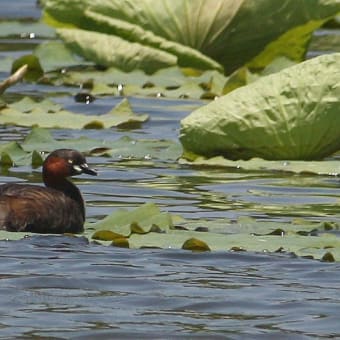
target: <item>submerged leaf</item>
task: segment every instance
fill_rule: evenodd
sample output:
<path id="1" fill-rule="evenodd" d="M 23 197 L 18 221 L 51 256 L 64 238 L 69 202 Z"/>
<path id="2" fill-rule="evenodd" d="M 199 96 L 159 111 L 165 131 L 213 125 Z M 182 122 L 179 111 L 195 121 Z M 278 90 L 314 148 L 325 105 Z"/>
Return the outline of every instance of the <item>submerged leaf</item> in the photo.
<path id="1" fill-rule="evenodd" d="M 331 252 L 326 252 L 328 253 L 325 253 L 321 259 L 321 261 L 326 262 L 335 262 L 335 259 Z"/>
<path id="2" fill-rule="evenodd" d="M 24 79 L 31 82 L 35 82 L 43 76 L 44 72 L 41 65 L 39 60 L 36 56 L 32 55 L 24 55 L 14 61 L 12 67 L 11 72 L 12 74 L 16 72 L 17 70 L 26 65 L 27 65 L 27 69 L 24 74 Z"/>
<path id="3" fill-rule="evenodd" d="M 182 248 L 182 249 L 196 251 L 210 251 L 210 249 L 208 245 L 204 242 L 198 239 L 194 238 L 190 238 L 183 243 Z"/>
<path id="4" fill-rule="evenodd" d="M 122 248 L 129 248 L 129 240 L 127 238 L 123 237 L 119 238 L 117 238 L 112 241 L 111 245 L 114 246 Z"/>
<path id="5" fill-rule="evenodd" d="M 92 239 L 96 240 L 107 241 L 112 241 L 116 239 L 120 239 L 125 237 L 124 236 L 120 234 L 114 232 L 110 230 L 98 230 L 92 235 Z"/>

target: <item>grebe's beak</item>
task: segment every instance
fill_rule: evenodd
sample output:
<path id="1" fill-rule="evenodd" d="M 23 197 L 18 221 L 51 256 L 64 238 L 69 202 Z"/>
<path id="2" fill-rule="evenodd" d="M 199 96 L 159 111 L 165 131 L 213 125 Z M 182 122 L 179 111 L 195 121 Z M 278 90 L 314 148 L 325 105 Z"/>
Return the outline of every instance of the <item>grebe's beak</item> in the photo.
<path id="1" fill-rule="evenodd" d="M 79 174 L 83 173 L 95 176 L 97 175 L 97 171 L 89 167 L 87 163 L 82 163 L 84 164 L 77 165 L 73 165 L 73 169 Z"/>

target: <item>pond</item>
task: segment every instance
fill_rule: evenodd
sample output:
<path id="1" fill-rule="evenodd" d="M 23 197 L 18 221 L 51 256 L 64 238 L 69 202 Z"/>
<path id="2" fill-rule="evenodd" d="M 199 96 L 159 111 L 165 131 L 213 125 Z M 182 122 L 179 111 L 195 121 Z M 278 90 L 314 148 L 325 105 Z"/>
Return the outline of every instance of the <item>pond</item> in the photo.
<path id="1" fill-rule="evenodd" d="M 1 338 L 43 338 L 66 339 L 72 338 L 91 339 L 96 336 L 103 338 L 209 338 L 252 339 L 277 338 L 282 339 L 335 338 L 340 336 L 339 309 L 340 262 L 328 263 L 281 253 L 224 252 L 194 253 L 188 251 L 167 249 L 124 249 L 91 243 L 84 237 L 34 235 L 17 241 L 0 241 L 2 260 L 0 266 Z M 340 223 L 339 202 L 340 191 L 339 178 L 296 174 L 198 168 L 180 165 L 172 161 L 146 159 L 142 162 L 116 157 L 89 157 L 88 161 L 99 170 L 99 176 L 95 178 L 84 177 L 75 179 L 87 201 L 87 221 L 96 221 L 119 208 L 135 208 L 146 202 L 155 203 L 166 211 L 194 220 L 207 219 L 213 220 L 226 219 L 235 221 L 243 217 L 252 217 L 258 221 L 287 222 L 300 218 L 309 221 L 331 221 Z M 123 137 L 178 141 L 179 121 L 204 102 L 199 100 L 131 97 L 129 100 L 135 113 L 148 113 L 151 118 L 138 129 L 71 130 L 63 129 L 51 131 L 54 137 L 62 140 L 83 136 L 113 141 Z M 89 105 L 74 102 L 75 88 L 59 87 L 52 96 L 67 109 L 88 114 L 100 114 L 109 110 L 120 101 L 121 97 L 99 98 Z M 33 0 L 6 1 L 2 5 L 0 19 L 39 19 L 40 11 Z M 41 41 L 24 36 L 20 39 L 12 37 L 0 38 L 0 60 L 6 60 L 7 56 L 19 56 L 29 52 Z M 20 181 L 39 182 L 40 170 L 24 166 L 1 171 L 1 182 Z M 27 95 L 37 97 L 50 95 L 51 88 L 43 85 L 19 84 L 7 91 L 7 96 Z M 28 128 L 0 127 L 0 141 L 21 140 L 30 132 Z M 6 73 L 1 71 L 0 78 L 7 77 Z"/>

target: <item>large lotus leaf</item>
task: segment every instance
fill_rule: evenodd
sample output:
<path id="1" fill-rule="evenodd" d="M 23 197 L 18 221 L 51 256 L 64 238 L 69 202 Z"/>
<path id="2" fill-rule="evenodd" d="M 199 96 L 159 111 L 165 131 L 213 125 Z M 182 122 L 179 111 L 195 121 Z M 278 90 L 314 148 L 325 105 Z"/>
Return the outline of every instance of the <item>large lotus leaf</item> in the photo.
<path id="1" fill-rule="evenodd" d="M 58 105 L 46 99 L 41 102 L 36 102 L 31 99 L 26 97 L 20 101 L 9 105 L 0 110 L 0 124 L 24 126 L 36 126 L 48 128 L 71 128 L 75 129 L 88 128 L 107 128 L 115 126 L 127 125 L 133 123 L 140 123 L 145 122 L 148 118 L 147 114 L 139 115 L 134 114 L 127 100 L 125 99 L 108 113 L 102 115 L 94 116 L 70 112 L 63 109 Z"/>
<path id="2" fill-rule="evenodd" d="M 182 120 L 180 138 L 185 150 L 192 153 L 209 157 L 220 155 L 233 159 L 258 157 L 266 159 L 305 160 L 320 159 L 337 151 L 340 147 L 340 100 L 340 53 L 322 56 L 288 68 L 275 74 L 264 77 L 253 83 L 235 90 L 228 94 L 198 109 Z"/>
<path id="3" fill-rule="evenodd" d="M 340 12 L 340 0 L 287 0 L 282 4 L 269 0 L 258 0 L 254 1 L 238 0 L 164 0 L 160 1 L 148 0 L 135 1 L 105 0 L 82 1 L 76 0 L 48 0 L 45 8 L 48 15 L 60 22 L 71 23 L 79 27 L 89 29 L 85 14 L 86 10 L 133 25 L 145 31 L 153 32 L 156 36 L 191 47 L 198 50 L 222 64 L 228 73 L 249 62 L 258 55 L 253 66 L 262 67 L 278 56 L 283 55 L 291 59 L 300 61 L 304 56 L 312 32 L 330 18 Z"/>
<path id="4" fill-rule="evenodd" d="M 83 23 L 85 24 L 87 29 L 118 36 L 127 40 L 128 41 L 136 42 L 165 51 L 178 57 L 178 66 L 188 66 L 200 69 L 217 69 L 223 72 L 223 67 L 215 61 L 205 55 L 194 49 L 189 47 L 166 39 L 156 35 L 153 32 L 144 30 L 142 27 L 122 20 L 113 18 L 87 10 L 84 14 L 86 18 Z"/>
<path id="5" fill-rule="evenodd" d="M 131 43 L 117 36 L 77 29 L 58 29 L 57 32 L 66 44 L 70 48 L 80 55 L 100 65 L 107 66 L 117 66 L 125 71 L 129 71 L 140 68 L 144 70 L 148 73 L 152 73 L 161 68 L 177 65 L 177 57 L 171 54 L 155 48 L 142 45 L 138 43 Z"/>

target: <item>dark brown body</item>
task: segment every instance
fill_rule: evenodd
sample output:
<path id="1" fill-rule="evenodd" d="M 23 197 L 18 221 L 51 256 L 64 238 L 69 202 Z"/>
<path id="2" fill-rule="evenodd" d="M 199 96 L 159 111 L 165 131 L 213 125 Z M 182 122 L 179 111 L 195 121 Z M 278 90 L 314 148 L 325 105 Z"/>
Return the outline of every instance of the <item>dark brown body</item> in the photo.
<path id="1" fill-rule="evenodd" d="M 84 209 L 81 208 L 78 202 L 59 191 L 51 188 L 46 188 L 33 185 L 8 184 L 0 186 L 0 228 L 10 231 L 22 231 L 40 233 L 78 233 L 83 231 L 84 218 L 83 213 Z"/>
<path id="2" fill-rule="evenodd" d="M 47 187 L 33 185 L 17 184 L 5 184 L 0 186 L 0 229 L 4 229 L 10 231 L 20 231 L 40 233 L 78 233 L 84 231 L 85 211 L 84 202 L 78 188 L 65 177 L 83 173 L 87 173 L 93 175 L 97 173 L 87 166 L 85 158 L 78 152 L 74 150 L 62 149 L 52 152 L 43 164 L 43 176 L 44 182 Z"/>

